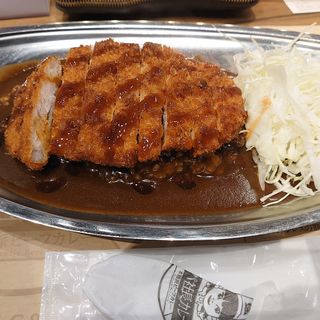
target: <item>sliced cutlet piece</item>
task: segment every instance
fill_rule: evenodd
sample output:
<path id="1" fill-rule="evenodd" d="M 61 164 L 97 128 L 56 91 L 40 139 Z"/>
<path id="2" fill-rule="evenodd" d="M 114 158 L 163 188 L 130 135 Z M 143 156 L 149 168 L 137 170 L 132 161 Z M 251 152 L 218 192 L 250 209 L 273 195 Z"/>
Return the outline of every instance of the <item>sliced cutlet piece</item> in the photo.
<path id="1" fill-rule="evenodd" d="M 243 103 L 240 90 L 234 84 L 233 80 L 217 66 L 212 64 L 204 63 L 193 60 L 184 59 L 178 63 L 173 61 L 168 74 L 166 86 L 167 94 L 167 125 L 164 142 L 162 150 L 192 150 L 194 156 L 199 156 L 203 154 L 215 151 L 223 145 L 236 137 L 244 123 L 246 118 L 246 114 L 243 108 Z"/>
<path id="2" fill-rule="evenodd" d="M 115 106 L 116 88 L 118 67 L 118 63 L 121 54 L 119 49 L 120 44 L 110 39 L 95 43 L 89 68 L 87 73 L 84 103 L 84 121 L 81 127 L 78 137 L 77 149 L 80 158 L 98 164 L 109 165 L 109 159 L 106 159 L 106 153 L 110 152 L 111 146 L 106 138 L 105 133 L 109 131 L 113 117 Z"/>
<path id="3" fill-rule="evenodd" d="M 195 104 L 194 122 L 193 131 L 192 129 L 194 143 L 193 150 L 193 155 L 196 156 L 215 151 L 223 145 L 236 138 L 244 124 L 247 116 L 244 110 L 241 90 L 235 86 L 233 79 L 219 67 L 213 64 L 198 62 L 193 60 L 189 60 L 189 76 L 188 80 L 192 89 L 193 95 L 190 100 L 190 104 Z"/>
<path id="4" fill-rule="evenodd" d="M 8 127 L 5 133 L 5 143 L 10 154 L 18 159 L 31 169 L 37 170 L 42 168 L 48 162 L 48 155 L 50 151 L 50 140 L 52 117 L 52 112 L 55 104 L 56 92 L 61 80 L 61 63 L 56 57 L 49 57 L 40 63 L 36 69 L 27 79 L 17 92 L 14 100 L 12 112 Z"/>
<path id="5" fill-rule="evenodd" d="M 78 135 L 83 121 L 83 103 L 85 88 L 85 81 L 92 50 L 91 46 L 81 46 L 79 47 L 70 49 L 67 55 L 63 68 L 62 84 L 57 93 L 55 109 L 53 115 L 53 119 L 51 139 L 51 152 L 56 155 L 64 157 L 70 160 L 76 160 L 79 156 L 76 146 L 77 146 Z"/>
<path id="6" fill-rule="evenodd" d="M 180 54 L 169 48 L 164 47 L 167 56 L 166 75 L 166 99 L 167 99 L 164 117 L 164 138 L 162 148 L 163 151 L 174 150 L 187 151 L 193 149 L 193 138 L 192 131 L 194 124 L 195 109 L 199 106 L 192 102 L 197 100 L 200 98 L 194 95 L 190 81 L 190 74 L 188 61 Z"/>
<path id="7" fill-rule="evenodd" d="M 111 149 L 107 150 L 106 155 L 106 159 L 109 165 L 120 167 L 133 167 L 137 162 L 138 158 L 137 154 L 138 148 L 137 138 L 138 134 L 140 113 L 140 101 L 139 97 L 141 84 L 141 78 L 140 74 L 141 68 L 141 58 L 139 45 L 122 43 L 120 47 L 121 56 L 118 62 L 118 68 L 116 94 L 116 103 L 112 122 L 110 128 L 104 132 L 104 138 L 107 142 L 107 146 L 111 146 Z"/>
<path id="8" fill-rule="evenodd" d="M 163 49 L 161 45 L 152 43 L 145 43 L 141 51 L 141 58 L 142 62 L 141 67 L 141 75 L 142 79 L 140 93 L 141 108 L 139 130 L 138 159 L 141 162 L 152 160 L 156 160 L 159 156 L 161 152 L 163 133 L 162 115 L 165 110 L 166 103 L 165 90 L 166 72 L 165 68 L 168 57 L 166 56 L 167 51 Z"/>

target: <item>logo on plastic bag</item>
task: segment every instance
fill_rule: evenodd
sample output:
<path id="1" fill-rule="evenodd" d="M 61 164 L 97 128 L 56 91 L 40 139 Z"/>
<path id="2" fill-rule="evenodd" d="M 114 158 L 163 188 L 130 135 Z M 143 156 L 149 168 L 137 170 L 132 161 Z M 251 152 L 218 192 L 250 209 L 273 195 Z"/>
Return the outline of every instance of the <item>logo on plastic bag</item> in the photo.
<path id="1" fill-rule="evenodd" d="M 158 299 L 161 312 L 164 320 L 242 320 L 246 319 L 250 311 L 253 300 L 252 298 L 236 293 L 230 291 L 222 287 L 193 274 L 172 264 L 164 273 L 159 284 Z"/>

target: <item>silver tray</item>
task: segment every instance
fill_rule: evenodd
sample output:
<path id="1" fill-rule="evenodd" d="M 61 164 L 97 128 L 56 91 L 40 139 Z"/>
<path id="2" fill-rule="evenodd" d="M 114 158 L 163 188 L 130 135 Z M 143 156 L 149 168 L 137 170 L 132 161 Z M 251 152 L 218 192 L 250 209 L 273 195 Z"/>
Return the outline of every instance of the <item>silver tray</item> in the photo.
<path id="1" fill-rule="evenodd" d="M 54 227 L 83 233 L 120 239 L 194 241 L 238 238 L 266 234 L 288 230 L 320 222 L 320 196 L 299 200 L 292 203 L 273 207 L 231 212 L 226 214 L 167 217 L 155 216 L 140 216 L 95 215 L 94 213 L 72 212 L 59 208 L 49 207 L 22 197 L 0 188 L 0 211 L 19 218 Z M 172 22 L 165 23 L 140 21 L 136 22 L 126 22 L 112 21 L 110 22 L 89 22 L 63 23 L 5 29 L 0 30 L 0 66 L 32 59 L 39 59 L 49 55 L 64 55 L 70 47 L 82 44 L 91 44 L 98 40 L 110 37 L 123 42 L 133 42 L 141 44 L 147 41 L 151 41 L 168 45 L 181 51 L 187 56 L 201 55 L 205 59 L 219 64 L 230 71 L 234 71 L 232 55 L 243 50 L 244 43 L 248 47 L 253 46 L 252 37 L 264 48 L 269 48 L 275 45 L 285 45 L 291 42 L 299 33 L 257 28 L 243 28 L 231 25 L 217 26 L 199 23 L 193 24 L 183 24 Z M 317 52 L 320 48 L 320 36 L 311 35 L 299 41 L 297 45 L 300 49 Z"/>

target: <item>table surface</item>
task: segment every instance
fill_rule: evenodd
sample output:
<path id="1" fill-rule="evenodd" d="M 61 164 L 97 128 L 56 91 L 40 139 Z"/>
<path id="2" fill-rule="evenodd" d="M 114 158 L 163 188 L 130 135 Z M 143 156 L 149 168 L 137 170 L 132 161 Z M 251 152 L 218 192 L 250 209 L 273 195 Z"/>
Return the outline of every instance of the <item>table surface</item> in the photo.
<path id="1" fill-rule="evenodd" d="M 119 249 L 138 247 L 156 247 L 162 245 L 177 245 L 173 243 L 167 244 L 151 243 L 137 243 L 123 242 L 88 236 L 54 229 L 19 220 L 0 213 L 0 320 L 34 320 L 38 319 L 44 262 L 44 254 L 48 251 Z M 316 13 L 293 15 L 281 0 L 261 0 L 255 7 L 238 13 L 213 13 L 204 17 L 196 16 L 188 16 L 172 17 L 168 14 L 164 17 L 159 16 L 152 19 L 188 21 L 189 22 L 200 21 L 214 23 L 230 23 L 249 26 L 266 26 L 299 31 L 303 29 L 305 25 L 309 25 L 320 20 L 320 13 Z M 85 19 L 90 20 L 102 17 L 71 17 L 55 8 L 54 0 L 50 2 L 50 16 L 4 20 L 0 20 L 0 27 L 8 27 Z M 255 239 L 248 239 L 236 240 L 241 242 L 271 240 L 292 236 L 305 236 L 319 234 L 320 225 L 315 225 L 302 230 Z M 320 27 L 314 26 L 310 31 L 320 34 Z M 111 18 L 104 15 L 104 19 Z"/>

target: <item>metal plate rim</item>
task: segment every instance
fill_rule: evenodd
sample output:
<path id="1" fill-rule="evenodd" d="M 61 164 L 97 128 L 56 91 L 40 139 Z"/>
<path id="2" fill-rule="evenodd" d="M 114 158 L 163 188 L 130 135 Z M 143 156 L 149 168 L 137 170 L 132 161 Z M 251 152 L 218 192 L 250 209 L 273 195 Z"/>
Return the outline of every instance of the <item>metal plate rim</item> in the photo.
<path id="1" fill-rule="evenodd" d="M 122 26 L 125 28 L 136 27 L 134 28 L 145 29 L 146 27 L 155 29 L 188 30 L 209 31 L 224 31 L 233 32 L 239 34 L 263 35 L 265 34 L 269 36 L 279 36 L 285 38 L 291 38 L 300 34 L 300 32 L 288 30 L 254 26 L 255 27 L 244 27 L 232 24 L 212 24 L 200 22 L 190 23 L 186 23 L 174 21 L 163 21 L 141 20 L 102 20 L 94 21 L 87 20 L 89 21 L 65 22 L 56 22 L 45 24 L 31 25 L 17 26 L 4 28 L 0 28 L 0 37 L 17 34 L 32 32 L 32 33 L 48 31 L 69 30 L 76 28 L 79 30 L 92 29 L 102 29 L 114 27 L 114 28 L 118 29 Z M 304 38 L 303 41 L 310 41 L 314 40 L 318 42 L 320 39 L 320 35 L 305 32 L 313 38 Z"/>
<path id="2" fill-rule="evenodd" d="M 175 225 L 167 226 L 147 224 L 137 224 L 133 225 L 111 222 L 112 223 L 88 221 L 63 217 L 22 205 L 4 198 L 0 196 L 0 210 L 9 215 L 39 224 L 76 232 L 125 240 L 182 241 L 197 241 L 231 239 L 256 236 L 285 231 L 302 227 L 320 222 L 320 210 L 312 210 L 307 213 L 301 213 L 291 217 L 281 217 L 272 221 L 265 220 L 249 222 L 195 226 L 179 226 Z M 86 21 L 82 22 L 55 23 L 43 25 L 23 26 L 0 29 L 0 38 L 23 34 L 50 31 L 69 30 L 106 29 L 133 28 L 142 30 L 146 28 L 159 30 L 163 29 L 181 31 L 185 30 L 190 31 L 208 32 L 209 31 L 233 33 L 246 35 L 276 37 L 287 39 L 294 39 L 300 32 L 263 28 L 240 27 L 233 25 L 215 25 L 203 23 L 192 23 L 145 21 Z M 311 38 L 306 38 L 302 41 L 320 43 L 320 35 L 311 35 Z"/>
<path id="3" fill-rule="evenodd" d="M 246 222 L 234 224 L 201 226 L 201 228 L 194 226 L 155 226 L 150 224 L 140 225 L 126 225 L 119 223 L 110 223 L 78 220 L 59 216 L 19 204 L 6 199 L 0 198 L 0 208 L 1 212 L 20 219 L 38 224 L 63 230 L 71 231 L 83 234 L 106 237 L 115 239 L 124 240 L 155 241 L 176 241 L 180 242 L 189 241 L 208 241 L 238 239 L 246 237 L 254 237 L 296 229 L 314 224 L 320 222 L 320 210 L 313 210 L 307 213 L 287 218 L 280 218 L 272 221 Z"/>

